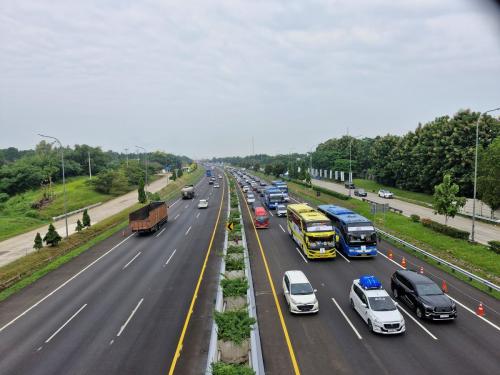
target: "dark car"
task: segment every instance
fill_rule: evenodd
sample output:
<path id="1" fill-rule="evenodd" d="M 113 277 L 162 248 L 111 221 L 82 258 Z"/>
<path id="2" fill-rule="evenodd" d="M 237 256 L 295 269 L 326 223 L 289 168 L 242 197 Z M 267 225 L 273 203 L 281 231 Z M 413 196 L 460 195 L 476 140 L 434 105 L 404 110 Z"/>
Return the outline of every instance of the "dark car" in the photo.
<path id="1" fill-rule="evenodd" d="M 457 316 L 456 304 L 441 290 L 437 284 L 427 277 L 414 271 L 406 270 L 398 270 L 391 276 L 391 288 L 395 298 L 399 299 L 415 311 L 418 318 L 423 319 L 425 318 L 435 320 L 454 320 Z"/>
<path id="2" fill-rule="evenodd" d="M 367 196 L 367 192 L 363 189 L 355 189 L 354 191 L 354 195 L 356 196 L 365 197 Z"/>
<path id="3" fill-rule="evenodd" d="M 348 182 L 345 183 L 345 188 L 350 189 L 355 189 L 355 186 L 353 182 L 350 183 Z"/>

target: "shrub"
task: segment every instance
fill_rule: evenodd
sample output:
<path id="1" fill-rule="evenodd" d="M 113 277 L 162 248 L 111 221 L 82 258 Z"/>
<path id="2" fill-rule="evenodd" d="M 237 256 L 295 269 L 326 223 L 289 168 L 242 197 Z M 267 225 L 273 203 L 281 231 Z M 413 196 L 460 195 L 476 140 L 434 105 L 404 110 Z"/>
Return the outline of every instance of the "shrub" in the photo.
<path id="1" fill-rule="evenodd" d="M 235 258 L 231 256 L 226 255 L 225 260 L 225 265 L 226 271 L 235 271 L 244 270 L 245 268 L 244 260 L 239 258 Z"/>
<path id="2" fill-rule="evenodd" d="M 212 375 L 255 375 L 254 370 L 249 367 L 245 365 L 237 364 L 232 364 L 221 362 L 217 362 L 211 364 L 212 370 Z"/>
<path id="3" fill-rule="evenodd" d="M 5 202 L 10 198 L 8 194 L 2 192 L 1 194 L 0 192 L 0 203 L 4 203 Z"/>
<path id="4" fill-rule="evenodd" d="M 496 241 L 492 240 L 493 241 L 489 241 L 488 244 L 489 245 L 491 250 L 498 254 L 500 254 L 500 241 Z"/>
<path id="5" fill-rule="evenodd" d="M 421 222 L 424 226 L 430 228 L 435 231 L 449 236 L 455 238 L 466 240 L 468 240 L 470 233 L 466 231 L 461 230 L 442 224 L 434 221 L 427 218 L 422 218 Z"/>
<path id="6" fill-rule="evenodd" d="M 230 232 L 229 231 L 228 238 L 231 241 L 238 241 L 242 239 L 241 231 L 234 230 Z"/>
<path id="7" fill-rule="evenodd" d="M 47 232 L 43 239 L 43 241 L 45 241 L 47 245 L 55 246 L 59 245 L 58 244 L 62 239 L 62 238 L 58 233 L 53 225 L 54 224 L 50 224 Z"/>
<path id="8" fill-rule="evenodd" d="M 241 344 L 242 342 L 250 337 L 251 327 L 256 321 L 254 318 L 250 317 L 246 310 L 241 310 L 237 311 L 227 311 L 222 313 L 215 311 L 214 316 L 218 329 L 217 331 L 218 335 L 218 339 L 225 341 L 231 341 L 237 344 Z"/>
<path id="9" fill-rule="evenodd" d="M 223 292 L 223 296 L 226 297 L 245 296 L 247 291 L 249 287 L 246 277 L 241 278 L 231 279 L 225 279 L 221 280 L 221 284 Z"/>
<path id="10" fill-rule="evenodd" d="M 243 254 L 244 251 L 244 247 L 240 245 L 230 245 L 227 249 L 227 254 Z"/>
<path id="11" fill-rule="evenodd" d="M 410 217 L 411 221 L 414 222 L 419 222 L 420 220 L 420 216 L 415 214 L 412 214 Z"/>

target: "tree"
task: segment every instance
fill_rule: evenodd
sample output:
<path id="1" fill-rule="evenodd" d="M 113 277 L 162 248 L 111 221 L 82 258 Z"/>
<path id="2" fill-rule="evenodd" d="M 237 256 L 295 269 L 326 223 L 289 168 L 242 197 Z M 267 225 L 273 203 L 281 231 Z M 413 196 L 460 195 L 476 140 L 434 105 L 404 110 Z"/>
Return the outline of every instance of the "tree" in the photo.
<path id="1" fill-rule="evenodd" d="M 83 227 L 89 227 L 91 226 L 91 222 L 90 217 L 88 213 L 87 209 L 86 209 L 83 211 L 82 222 Z"/>
<path id="2" fill-rule="evenodd" d="M 179 168 L 177 171 L 177 177 L 179 178 L 183 176 L 183 173 L 182 168 Z"/>
<path id="3" fill-rule="evenodd" d="M 62 239 L 62 238 L 58 233 L 53 225 L 54 224 L 50 224 L 48 230 L 48 231 L 44 237 L 43 240 L 48 245 L 55 246 L 59 245 L 58 244 Z"/>
<path id="4" fill-rule="evenodd" d="M 177 171 L 173 170 L 170 178 L 173 182 L 174 181 L 177 179 L 176 172 Z"/>
<path id="5" fill-rule="evenodd" d="M 82 231 L 84 227 L 82 224 L 83 223 L 79 220 L 81 219 L 78 219 L 75 230 L 78 232 Z"/>
<path id="6" fill-rule="evenodd" d="M 269 164 L 267 164 L 264 169 L 264 173 L 267 175 L 271 175 L 273 171 L 273 166 Z"/>
<path id="7" fill-rule="evenodd" d="M 146 203 L 147 199 L 144 187 L 144 180 L 140 179 L 139 183 L 138 192 L 138 199 L 139 203 L 143 204 Z"/>
<path id="8" fill-rule="evenodd" d="M 35 236 L 33 248 L 36 250 L 39 250 L 44 247 L 43 246 L 42 238 L 39 232 L 37 232 L 36 236 Z"/>
<path id="9" fill-rule="evenodd" d="M 434 188 L 435 191 L 433 199 L 434 214 L 440 214 L 445 216 L 445 224 L 447 224 L 448 217 L 454 217 L 461 207 L 465 206 L 466 199 L 463 197 L 458 197 L 457 194 L 459 190 L 459 186 L 451 181 L 451 175 L 447 174 L 443 177 L 443 182 Z"/>
<path id="10" fill-rule="evenodd" d="M 488 148 L 481 153 L 478 171 L 478 192 L 481 200 L 490 206 L 492 213 L 500 207 L 500 138 L 496 138 L 489 146 Z"/>
<path id="11" fill-rule="evenodd" d="M 118 170 L 120 171 L 115 172 L 113 176 L 112 184 L 111 186 L 110 193 L 114 195 L 120 195 L 125 193 L 129 191 L 128 181 L 123 170 Z"/>
<path id="12" fill-rule="evenodd" d="M 308 170 L 307 172 L 306 170 L 305 175 L 305 182 L 310 185 L 311 185 L 311 176 Z"/>
<path id="13" fill-rule="evenodd" d="M 286 172 L 287 168 L 286 164 L 283 162 L 279 162 L 273 165 L 273 174 L 277 177 L 279 177 Z"/>

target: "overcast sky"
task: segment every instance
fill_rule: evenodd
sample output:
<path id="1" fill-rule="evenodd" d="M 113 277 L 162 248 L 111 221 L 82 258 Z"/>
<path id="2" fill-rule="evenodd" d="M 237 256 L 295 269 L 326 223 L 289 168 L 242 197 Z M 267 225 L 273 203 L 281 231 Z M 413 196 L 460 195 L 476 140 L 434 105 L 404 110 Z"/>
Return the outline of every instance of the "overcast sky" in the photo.
<path id="1" fill-rule="evenodd" d="M 448 0 L 240 1 L 68 0 L 1 0 L 0 8 L 0 147 L 32 148 L 40 140 L 36 133 L 58 136 L 64 144 L 84 143 L 118 151 L 139 145 L 151 150 L 158 149 L 197 158 L 252 154 L 252 134 L 255 139 L 255 152 L 277 153 L 304 152 L 328 138 L 342 136 L 348 127 L 352 135 L 402 134 L 415 128 L 417 124 L 465 108 L 484 110 L 500 106 L 500 14 L 498 8 L 483 0 Z"/>

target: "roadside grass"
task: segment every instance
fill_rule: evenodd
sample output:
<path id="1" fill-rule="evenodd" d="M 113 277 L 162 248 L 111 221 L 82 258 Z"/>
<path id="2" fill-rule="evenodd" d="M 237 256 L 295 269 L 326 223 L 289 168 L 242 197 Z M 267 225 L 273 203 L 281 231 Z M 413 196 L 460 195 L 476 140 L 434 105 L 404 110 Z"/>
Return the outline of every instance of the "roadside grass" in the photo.
<path id="1" fill-rule="evenodd" d="M 412 222 L 410 218 L 391 212 L 374 216 L 370 211 L 370 204 L 356 199 L 351 199 L 346 201 L 340 200 L 326 194 L 321 194 L 318 198 L 315 191 L 292 182 L 288 182 L 289 189 L 295 194 L 314 205 L 327 204 L 336 204 L 351 209 L 372 220 L 377 227 L 441 258 L 497 284 L 500 282 L 500 255 L 496 254 L 483 244 L 472 244 L 467 241 L 453 238 L 433 231 L 425 227 L 420 223 Z M 459 276 L 445 267 L 441 267 L 453 276 Z M 498 293 L 488 293 L 499 299 Z M 259 173 L 263 177 L 268 179 L 270 177 Z M 477 287 L 477 282 L 471 284 Z"/>
<path id="2" fill-rule="evenodd" d="M 115 233 L 128 227 L 128 217 L 129 213 L 141 207 L 141 204 L 137 203 L 135 205 L 124 210 L 88 228 L 81 232 L 70 235 L 68 239 L 63 239 L 57 247 L 45 247 L 38 251 L 31 253 L 8 264 L 0 267 L 0 302 L 13 294 L 36 281 L 51 271 L 61 266 L 90 248 L 100 242 L 111 236 Z M 179 186 L 193 182 L 202 172 L 197 174 L 194 172 L 191 174 L 186 174 L 177 181 L 178 183 L 169 183 L 162 191 L 165 197 L 173 197 L 180 195 Z"/>

